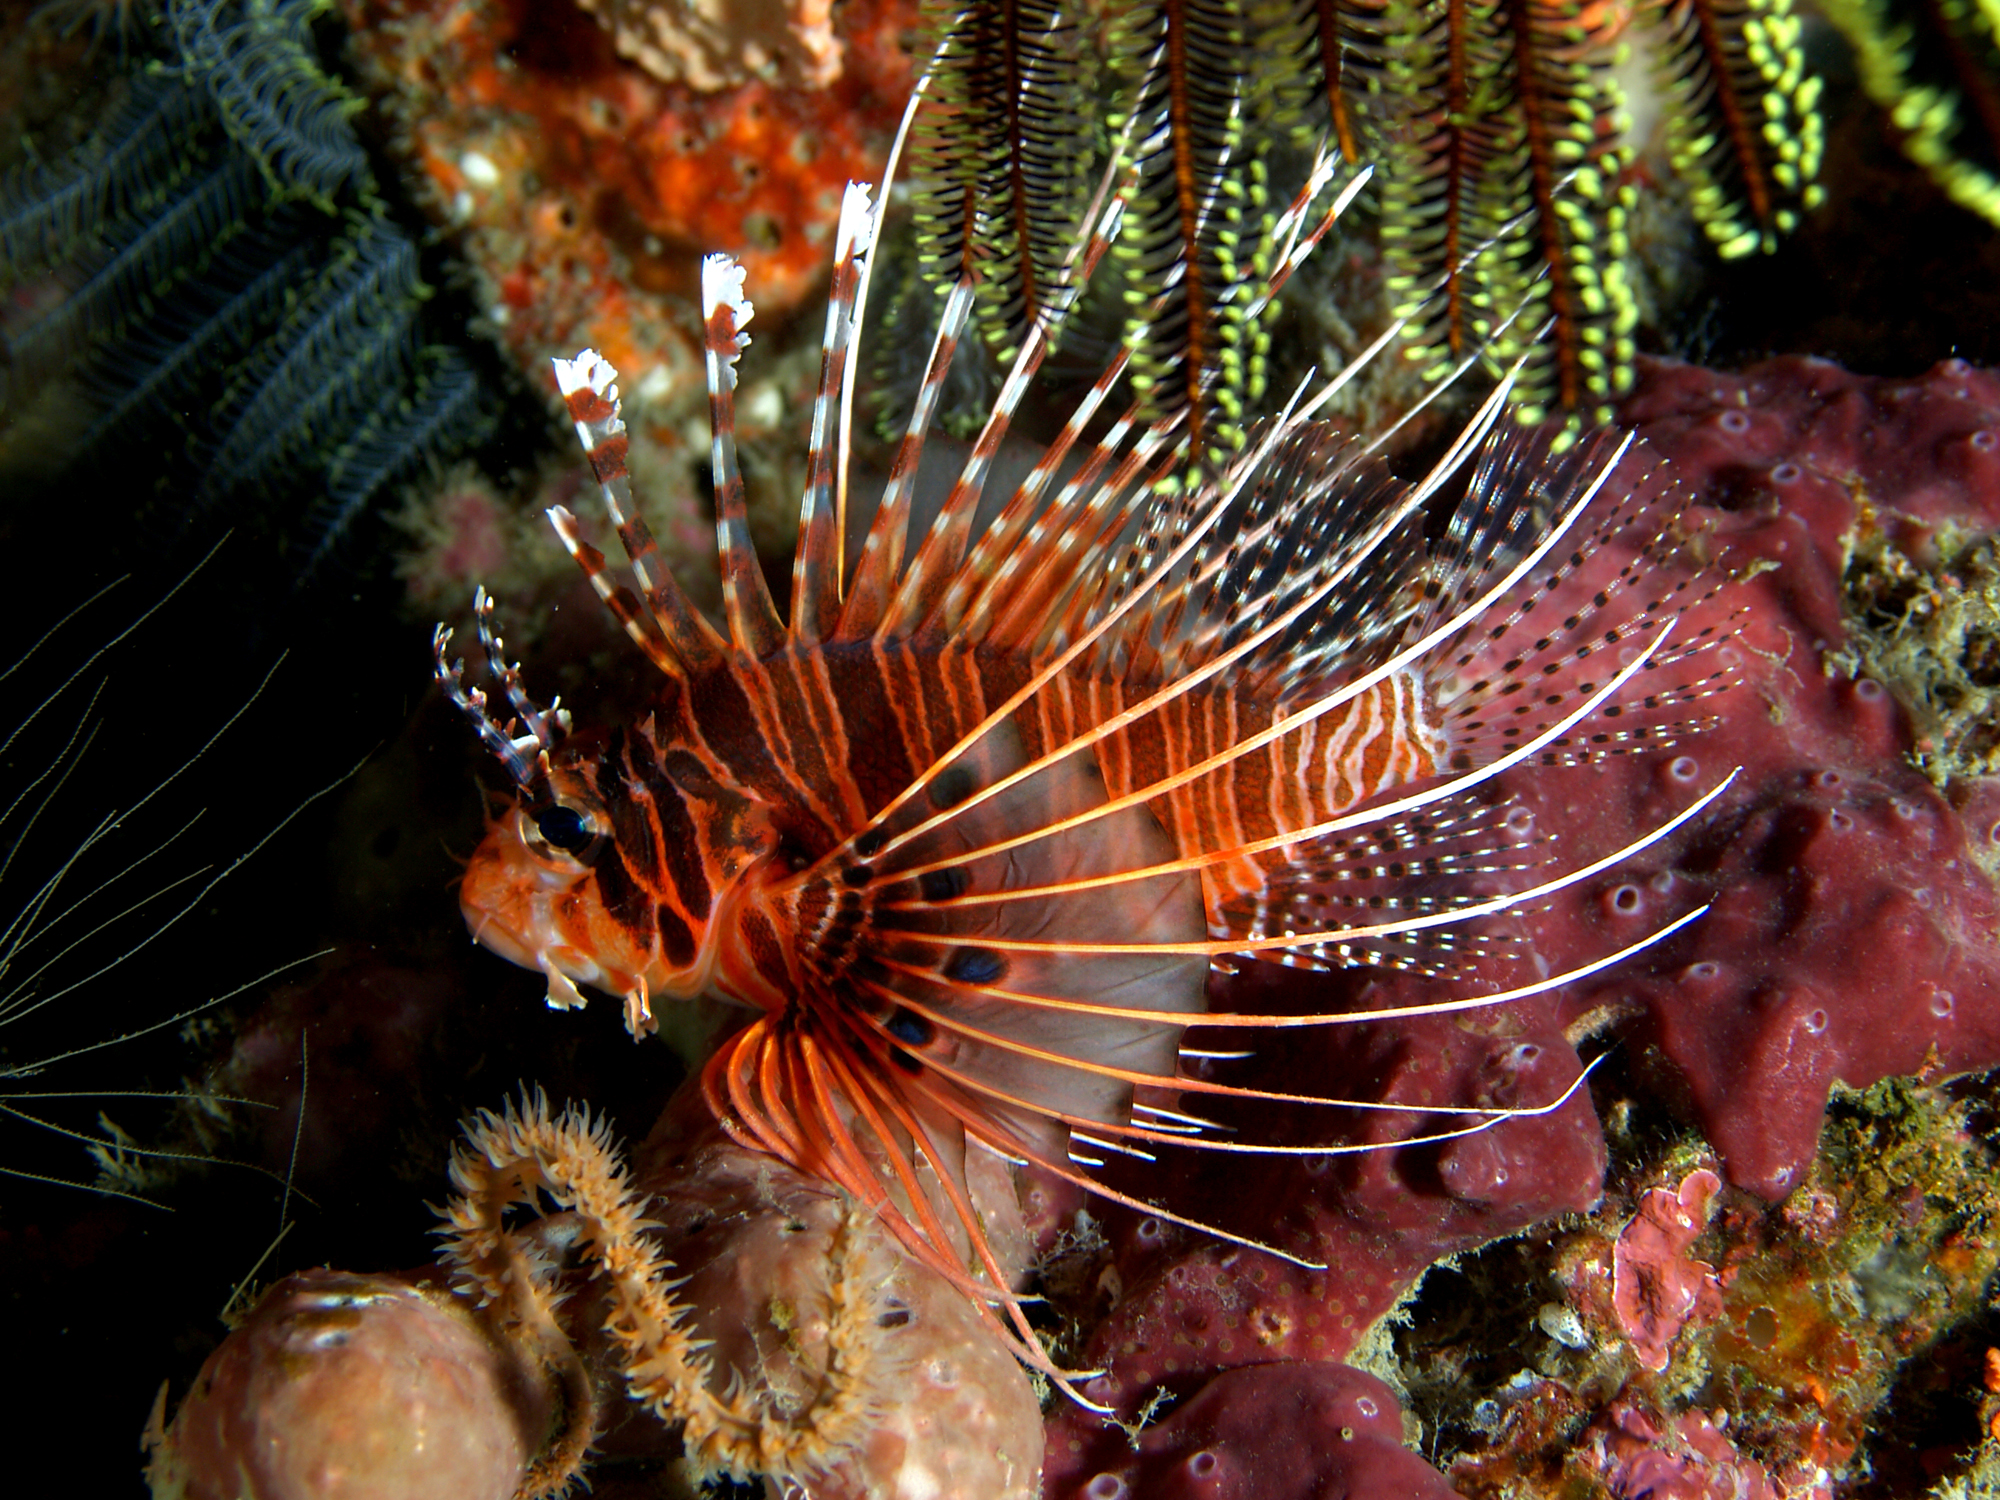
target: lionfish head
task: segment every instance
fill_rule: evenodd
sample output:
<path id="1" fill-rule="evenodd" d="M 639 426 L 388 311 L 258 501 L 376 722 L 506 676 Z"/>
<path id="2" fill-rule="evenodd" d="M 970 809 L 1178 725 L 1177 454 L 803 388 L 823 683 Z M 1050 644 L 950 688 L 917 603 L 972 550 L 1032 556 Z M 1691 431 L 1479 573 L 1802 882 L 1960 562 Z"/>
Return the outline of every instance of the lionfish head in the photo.
<path id="1" fill-rule="evenodd" d="M 766 808 L 718 781 L 690 755 L 659 751 L 650 724 L 604 736 L 572 736 L 562 709 L 539 710 L 527 696 L 490 625 L 492 600 L 481 591 L 474 609 L 491 670 L 518 717 L 504 729 L 488 714 L 485 693 L 461 686 L 463 663 L 445 661 L 450 633 L 441 628 L 436 639 L 440 681 L 515 782 L 516 796 L 471 856 L 460 889 L 460 906 L 474 939 L 504 959 L 547 975 L 549 1006 L 560 1010 L 583 1006 L 582 985 L 624 997 L 628 1027 L 636 1037 L 657 1028 L 649 1005 L 653 996 L 692 997 L 711 987 L 729 912 L 779 844 Z"/>

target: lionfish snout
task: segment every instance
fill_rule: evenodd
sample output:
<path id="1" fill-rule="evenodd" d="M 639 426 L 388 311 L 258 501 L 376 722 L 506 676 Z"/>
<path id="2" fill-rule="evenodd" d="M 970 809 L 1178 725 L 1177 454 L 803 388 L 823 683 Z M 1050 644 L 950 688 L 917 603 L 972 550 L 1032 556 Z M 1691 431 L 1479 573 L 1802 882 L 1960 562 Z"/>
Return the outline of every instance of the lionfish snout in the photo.
<path id="1" fill-rule="evenodd" d="M 529 808 L 517 804 L 496 822 L 469 862 L 460 889 L 460 906 L 469 930 L 477 943 L 512 963 L 544 973 L 548 978 L 548 1004 L 557 1010 L 583 1006 L 584 998 L 577 986 L 588 985 L 622 995 L 653 991 L 646 977 L 647 960 L 593 895 L 595 876 L 592 866 L 573 858 L 567 868 L 544 852 L 551 848 Z"/>

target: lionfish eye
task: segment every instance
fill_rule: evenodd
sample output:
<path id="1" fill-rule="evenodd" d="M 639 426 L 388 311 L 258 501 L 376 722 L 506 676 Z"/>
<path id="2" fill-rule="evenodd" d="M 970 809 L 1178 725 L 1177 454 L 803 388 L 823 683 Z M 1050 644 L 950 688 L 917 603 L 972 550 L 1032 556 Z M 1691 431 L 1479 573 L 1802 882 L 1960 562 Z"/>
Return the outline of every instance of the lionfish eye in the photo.
<path id="1" fill-rule="evenodd" d="M 599 836 L 584 815 L 572 807 L 557 803 L 531 813 L 541 840 L 581 861 Z"/>

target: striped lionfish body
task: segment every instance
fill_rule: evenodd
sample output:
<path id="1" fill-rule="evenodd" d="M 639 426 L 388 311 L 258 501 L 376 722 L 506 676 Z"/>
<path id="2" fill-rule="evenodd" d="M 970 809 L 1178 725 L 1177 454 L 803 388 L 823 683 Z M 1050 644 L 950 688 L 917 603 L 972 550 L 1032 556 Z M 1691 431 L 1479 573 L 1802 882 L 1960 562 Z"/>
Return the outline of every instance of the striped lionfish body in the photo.
<path id="1" fill-rule="evenodd" d="M 1204 1014 L 1211 970 L 1249 961 L 1463 970 L 1467 923 L 1591 875 L 1633 850 L 1499 897 L 1472 894 L 1473 877 L 1526 867 L 1527 834 L 1490 782 L 1505 767 L 1663 736 L 1655 711 L 1709 690 L 1703 679 L 1651 686 L 1700 642 L 1667 639 L 1690 585 L 1659 569 L 1678 499 L 1664 472 L 1608 437 L 1558 455 L 1529 435 L 1486 440 L 1504 390 L 1425 479 L 1408 485 L 1305 408 L 1265 420 L 1236 458 L 1194 483 L 1175 421 L 1097 420 L 1124 367 L 1114 359 L 1042 460 L 975 532 L 988 466 L 1047 345 L 1038 334 L 1023 346 L 965 467 L 927 527 L 912 522 L 917 457 L 973 296 L 970 280 L 948 298 L 923 389 L 858 559 L 843 559 L 846 377 L 876 218 L 858 186 L 844 206 L 788 620 L 779 616 L 749 545 L 732 436 L 734 369 L 749 312 L 734 265 L 711 256 L 704 291 L 726 631 L 704 619 L 665 572 L 628 495 L 614 370 L 592 352 L 557 364 L 559 381 L 633 569 L 628 587 L 557 508 L 555 529 L 663 680 L 649 720 L 590 742 L 525 695 L 477 603 L 489 663 L 519 723 L 502 730 L 438 643 L 438 674 L 516 781 L 520 796 L 472 859 L 461 901 L 480 942 L 548 975 L 551 1005 L 581 1005 L 580 985 L 620 994 L 636 1036 L 663 998 L 715 993 L 749 1006 L 752 1019 L 706 1063 L 702 1086 L 732 1134 L 875 1205 L 909 1250 L 1011 1323 L 1019 1348 L 1046 1367 L 961 1186 L 963 1152 L 985 1148 L 1131 1203 L 1092 1175 L 1100 1149 L 1304 1150 L 1215 1137 L 1194 1109 L 1204 1095 L 1285 1099 L 1184 1074 L 1182 1032 Z M 1465 493 L 1440 541 L 1425 543 L 1423 506 L 1456 475 Z M 1578 568 L 1603 546 L 1630 560 L 1615 580 L 1585 585 Z M 1118 222 L 1110 196 L 1077 266 L 1086 278 Z M 1309 242 L 1311 190 L 1292 206 L 1293 260 Z M 1349 1017 L 1231 1017 L 1232 1026 L 1321 1024 Z M 1464 1109 L 1462 1130 L 1482 1130 L 1511 1111 Z"/>

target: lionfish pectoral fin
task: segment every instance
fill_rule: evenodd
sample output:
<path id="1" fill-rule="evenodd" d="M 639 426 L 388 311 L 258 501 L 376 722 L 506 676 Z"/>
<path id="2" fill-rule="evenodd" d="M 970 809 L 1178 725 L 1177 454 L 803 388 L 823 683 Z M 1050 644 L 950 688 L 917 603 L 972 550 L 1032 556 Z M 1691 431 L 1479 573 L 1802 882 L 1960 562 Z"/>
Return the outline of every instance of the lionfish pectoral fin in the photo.
<path id="1" fill-rule="evenodd" d="M 1728 582 L 1674 562 L 1682 547 L 1678 521 L 1690 497 L 1665 464 L 1642 445 L 1602 437 L 1552 455 L 1546 434 L 1530 433 L 1490 440 L 1441 548 L 1434 578 L 1439 612 L 1538 539 L 1553 515 L 1596 486 L 1607 490 L 1560 552 L 1432 658 L 1427 671 L 1453 766 L 1480 766 L 1506 753 L 1525 734 L 1537 733 L 1591 693 L 1648 638 L 1673 627 L 1674 638 L 1603 714 L 1548 745 L 1542 759 L 1557 763 L 1670 744 L 1693 725 L 1671 711 L 1729 689 L 1736 677 L 1729 664 L 1710 659 L 1683 673 L 1682 666 L 1734 634 L 1739 618 L 1717 602 Z M 1522 684 L 1532 684 L 1538 721 L 1526 710 Z"/>
<path id="2" fill-rule="evenodd" d="M 1065 1119 L 1120 1122 L 1130 1109 L 1131 1084 L 1088 1066 L 1105 1058 L 1171 1085 L 1182 1028 L 1205 1007 L 1206 958 L 1172 951 L 1092 952 L 1095 943 L 1198 938 L 1205 929 L 1199 876 L 1185 871 L 1134 879 L 1101 889 L 1069 889 L 1076 881 L 1172 859 L 1172 842 L 1147 809 L 1133 806 L 1103 817 L 1079 818 L 1107 800 L 1104 778 L 1088 753 L 1061 757 L 966 812 L 912 837 L 877 860 L 863 900 L 870 911 L 855 972 L 879 1016 L 871 1024 L 919 1064 L 934 1055 L 961 1076 L 992 1087 L 995 1096 L 967 1107 L 988 1113 L 1000 1139 L 1061 1153 Z M 1018 731 L 1005 720 L 931 780 L 947 799 L 964 802 L 1027 761 Z M 1004 951 L 1007 939 L 1073 941 L 1073 951 Z M 1043 836 L 999 853 L 979 852 L 1027 828 Z M 1038 893 L 1023 900 L 981 901 L 980 895 L 1008 889 Z M 1055 997 L 1071 1008 L 1037 1007 L 1009 996 Z M 1027 1044 L 1019 1049 L 993 1045 L 987 1036 Z M 1094 1012 L 1093 1003 L 1147 1018 Z"/>

